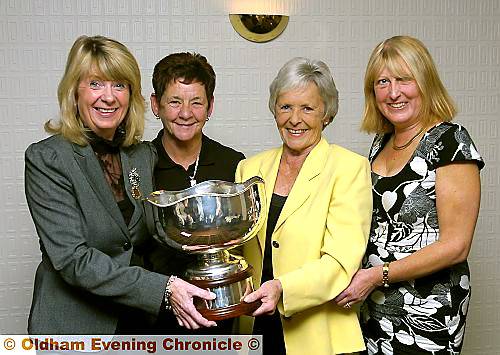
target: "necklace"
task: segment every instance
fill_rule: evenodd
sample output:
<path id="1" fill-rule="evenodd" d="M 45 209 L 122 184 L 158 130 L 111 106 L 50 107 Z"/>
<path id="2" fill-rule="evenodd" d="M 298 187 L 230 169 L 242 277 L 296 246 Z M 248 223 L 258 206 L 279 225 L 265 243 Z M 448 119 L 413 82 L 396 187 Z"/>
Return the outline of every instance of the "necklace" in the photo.
<path id="1" fill-rule="evenodd" d="M 417 133 L 404 144 L 399 146 L 395 144 L 395 134 L 392 143 L 392 148 L 395 150 L 403 150 L 410 146 L 411 143 L 424 131 L 424 127 L 422 127 Z"/>
<path id="2" fill-rule="evenodd" d="M 195 179 L 198 167 L 199 162 L 199 158 L 200 154 L 199 153 L 196 159 L 193 175 L 188 175 L 190 181 L 190 185 L 193 186 L 197 184 L 196 179 Z"/>

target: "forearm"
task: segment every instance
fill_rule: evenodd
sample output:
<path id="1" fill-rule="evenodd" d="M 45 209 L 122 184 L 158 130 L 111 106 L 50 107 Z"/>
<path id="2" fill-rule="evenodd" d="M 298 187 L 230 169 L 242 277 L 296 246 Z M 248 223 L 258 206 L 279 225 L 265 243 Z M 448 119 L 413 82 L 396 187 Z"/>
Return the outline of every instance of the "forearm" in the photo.
<path id="1" fill-rule="evenodd" d="M 431 274 L 452 266 L 466 259 L 462 256 L 468 254 L 469 248 L 452 241 L 439 241 L 439 240 L 423 248 L 406 257 L 390 263 L 389 282 L 392 283 L 417 279 Z M 382 265 L 375 266 L 379 271 L 373 275 L 380 275 L 374 277 L 374 281 L 376 278 L 381 286 L 382 282 Z"/>
<path id="2" fill-rule="evenodd" d="M 331 300 L 347 287 L 352 277 L 355 272 L 355 268 L 344 268 L 341 263 L 334 259 L 329 255 L 324 255 L 321 259 L 306 264 L 301 268 L 289 273 L 277 277 L 282 287 L 282 297 L 279 305 L 280 311 L 286 316 L 290 316 L 296 313 L 325 303 Z M 358 259 L 361 260 L 362 250 Z"/>

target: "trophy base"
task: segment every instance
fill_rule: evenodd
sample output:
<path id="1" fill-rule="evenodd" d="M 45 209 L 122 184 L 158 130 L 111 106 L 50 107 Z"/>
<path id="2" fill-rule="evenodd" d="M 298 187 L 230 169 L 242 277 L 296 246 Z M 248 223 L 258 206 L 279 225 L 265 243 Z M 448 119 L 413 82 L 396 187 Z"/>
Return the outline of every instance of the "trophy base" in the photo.
<path id="1" fill-rule="evenodd" d="M 209 320 L 214 321 L 218 321 L 238 317 L 244 315 L 251 315 L 261 304 L 260 300 L 255 302 L 248 303 L 243 302 L 238 304 L 226 307 L 215 309 L 198 308 L 198 310 L 203 317 Z"/>
<path id="2" fill-rule="evenodd" d="M 208 301 L 197 298 L 195 301 L 195 305 L 198 310 L 206 319 L 217 321 L 237 317 L 243 315 L 250 315 L 260 306 L 261 302 L 259 301 L 248 303 L 242 301 L 244 297 L 254 291 L 252 278 L 253 272 L 253 268 L 241 257 L 232 255 L 225 251 L 220 251 L 216 253 L 206 254 L 200 254 L 198 257 L 198 262 L 186 271 L 187 281 L 200 288 L 207 289 L 216 294 L 216 299 Z"/>

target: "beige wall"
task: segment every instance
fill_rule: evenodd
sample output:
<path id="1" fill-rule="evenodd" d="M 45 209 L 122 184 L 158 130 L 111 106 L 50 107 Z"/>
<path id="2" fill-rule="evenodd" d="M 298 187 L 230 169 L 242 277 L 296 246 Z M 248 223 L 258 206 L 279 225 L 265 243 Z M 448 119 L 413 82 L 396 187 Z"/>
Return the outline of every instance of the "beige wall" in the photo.
<path id="1" fill-rule="evenodd" d="M 499 257 L 500 241 L 494 232 L 500 229 L 499 204 L 499 178 L 498 114 L 500 110 L 500 2 L 496 0 L 274 0 L 267 3 L 287 10 L 291 14 L 289 26 L 277 40 L 263 44 L 247 42 L 234 32 L 227 16 L 227 10 L 235 0 L 77 0 L 73 1 L 53 0 L 0 0 L 0 333 L 24 333 L 30 304 L 34 271 L 40 257 L 36 235 L 27 209 L 23 191 L 23 153 L 29 143 L 46 137 L 41 127 L 44 121 L 57 115 L 56 88 L 62 73 L 67 52 L 77 36 L 82 34 L 110 36 L 127 44 L 138 58 L 143 74 L 143 94 L 147 99 L 151 91 L 150 79 L 154 64 L 166 54 L 176 51 L 196 51 L 206 55 L 218 74 L 215 111 L 205 130 L 208 135 L 249 155 L 278 144 L 280 140 L 267 107 L 268 85 L 279 67 L 293 56 L 304 56 L 320 59 L 330 64 L 340 92 L 340 113 L 326 132 L 329 140 L 366 155 L 372 138 L 358 131 L 363 102 L 362 87 L 363 72 L 371 49 L 381 40 L 397 34 L 408 34 L 418 37 L 427 44 L 436 61 L 446 85 L 460 106 L 458 120 L 468 128 L 487 164 L 482 173 L 482 206 L 471 257 L 473 292 L 464 354 L 492 354 L 500 349 L 500 314 L 495 303 L 500 297 Z M 149 112 L 146 138 L 152 138 L 160 125 Z"/>

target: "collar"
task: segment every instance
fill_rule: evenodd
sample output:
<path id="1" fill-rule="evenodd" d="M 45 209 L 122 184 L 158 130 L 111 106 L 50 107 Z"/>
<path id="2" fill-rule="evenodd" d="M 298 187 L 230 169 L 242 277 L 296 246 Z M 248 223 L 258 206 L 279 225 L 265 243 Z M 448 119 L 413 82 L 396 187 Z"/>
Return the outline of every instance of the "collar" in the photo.
<path id="1" fill-rule="evenodd" d="M 180 165 L 174 162 L 170 157 L 163 146 L 162 141 L 164 130 L 165 129 L 161 129 L 158 133 L 157 137 L 152 141 L 158 153 L 158 159 L 157 168 L 164 169 L 169 169 L 180 166 Z M 199 161 L 199 165 L 206 166 L 215 164 L 215 156 L 213 152 L 213 140 L 206 136 L 202 132 L 202 142 Z"/>
<path id="2" fill-rule="evenodd" d="M 114 136 L 112 140 L 108 140 L 101 137 L 96 134 L 96 133 L 89 129 L 86 133 L 90 145 L 95 152 L 101 154 L 111 153 L 112 154 L 117 154 L 120 150 L 120 148 L 125 139 L 125 129 L 123 124 L 120 124 L 116 130 Z"/>

